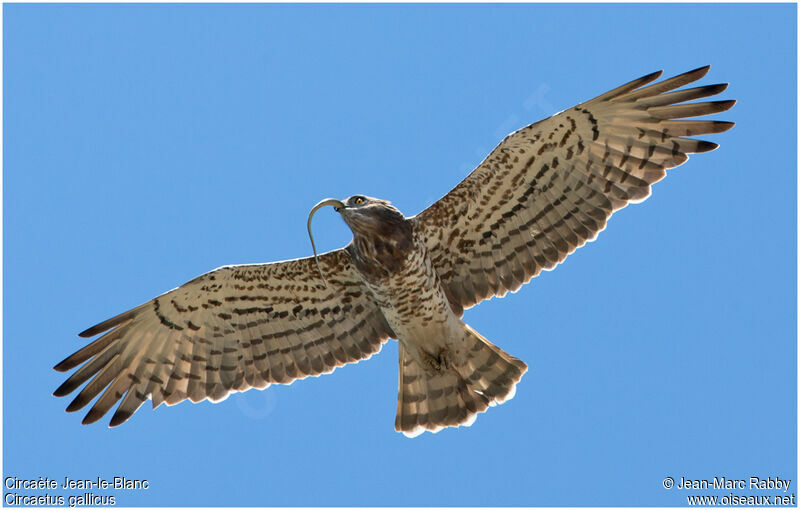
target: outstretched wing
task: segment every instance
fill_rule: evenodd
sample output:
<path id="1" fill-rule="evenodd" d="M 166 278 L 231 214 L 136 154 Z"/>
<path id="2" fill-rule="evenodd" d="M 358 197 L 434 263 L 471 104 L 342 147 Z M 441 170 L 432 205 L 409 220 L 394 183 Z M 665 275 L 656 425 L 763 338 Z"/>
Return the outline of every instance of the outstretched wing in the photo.
<path id="1" fill-rule="evenodd" d="M 144 304 L 86 330 L 79 336 L 88 337 L 104 334 L 54 367 L 58 371 L 66 371 L 83 364 L 54 392 L 56 396 L 65 396 L 93 377 L 68 407 L 67 412 L 80 409 L 105 390 L 83 420 L 85 424 L 97 421 L 118 401 L 123 399 L 111 420 L 112 427 L 128 419 L 148 397 L 153 399 L 153 408 L 162 403 L 175 404 L 188 398 L 195 402 L 208 398 L 214 401 L 223 400 L 231 391 L 242 391 L 251 387 L 263 388 L 272 383 L 289 383 L 296 379 L 327 373 L 344 364 L 367 358 L 378 351 L 391 334 L 391 329 L 353 268 L 348 251 L 341 249 L 321 255 L 318 260 L 328 282 L 325 287 L 311 258 L 266 264 L 225 266 L 205 274 Z"/>
<path id="2" fill-rule="evenodd" d="M 717 144 L 684 137 L 721 132 L 731 128 L 734 123 L 708 120 L 673 120 L 722 112 L 732 107 L 735 101 L 685 102 L 718 94 L 727 87 L 725 83 L 674 91 L 705 76 L 708 66 L 647 86 L 661 75 L 661 71 L 640 78 L 584 103 L 512 133 L 465 179 L 446 195 L 414 218 L 415 231 L 424 238 L 433 262 L 450 298 L 465 308 L 493 296 L 516 290 L 544 269 L 552 269 L 576 249 L 597 236 L 612 213 L 632 202 L 642 201 L 649 196 L 651 185 L 665 176 L 665 170 L 683 164 L 688 158 L 687 154 L 714 150 Z"/>

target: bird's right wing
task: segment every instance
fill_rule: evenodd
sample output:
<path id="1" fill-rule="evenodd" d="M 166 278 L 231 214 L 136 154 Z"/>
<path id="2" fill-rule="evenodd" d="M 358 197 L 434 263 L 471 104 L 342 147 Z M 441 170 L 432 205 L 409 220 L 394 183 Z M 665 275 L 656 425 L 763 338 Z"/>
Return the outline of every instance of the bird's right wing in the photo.
<path id="1" fill-rule="evenodd" d="M 84 423 L 97 422 L 117 401 L 122 400 L 111 421 L 112 427 L 126 421 L 147 398 L 152 398 L 154 407 L 163 402 L 174 404 L 188 398 L 195 402 L 208 398 L 217 402 L 232 392 L 265 387 L 271 383 L 289 383 L 296 379 L 330 372 L 336 367 L 366 358 L 377 352 L 392 333 L 383 315 L 355 270 L 347 250 L 340 249 L 320 255 L 319 264 L 327 279 L 327 286 L 322 282 L 312 257 L 273 263 L 221 267 L 135 308 L 86 330 L 79 336 L 86 337 L 105 334 L 56 365 L 55 370 L 66 371 L 83 364 L 55 392 L 56 397 L 67 395 L 93 377 L 67 408 L 69 412 L 80 409 L 105 390 L 84 419 Z"/>
<path id="2" fill-rule="evenodd" d="M 449 193 L 413 218 L 415 231 L 424 238 L 433 263 L 453 305 L 467 308 L 482 300 L 514 290 L 544 270 L 553 268 L 577 248 L 596 237 L 612 213 L 632 202 L 642 201 L 649 196 L 651 185 L 665 176 L 665 170 L 682 164 L 688 159 L 687 154 L 714 150 L 717 144 L 685 137 L 722 132 L 732 127 L 733 123 L 710 120 L 675 120 L 717 113 L 729 109 L 736 101 L 685 102 L 714 95 L 727 88 L 724 84 L 674 90 L 705 76 L 708 66 L 647 86 L 659 77 L 660 72 L 640 78 L 591 100 L 521 129 L 507 136 L 480 165 Z"/>

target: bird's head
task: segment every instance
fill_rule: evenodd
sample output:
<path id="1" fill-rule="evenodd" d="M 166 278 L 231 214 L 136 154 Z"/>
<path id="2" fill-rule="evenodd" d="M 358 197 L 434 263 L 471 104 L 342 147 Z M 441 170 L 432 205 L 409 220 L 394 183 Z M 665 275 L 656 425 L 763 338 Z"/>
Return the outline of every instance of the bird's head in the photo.
<path id="1" fill-rule="evenodd" d="M 330 198 L 322 200 L 312 208 L 309 214 L 307 226 L 313 249 L 316 258 L 316 251 L 311 230 L 311 221 L 316 211 L 325 206 L 333 206 L 350 228 L 354 235 L 367 237 L 378 236 L 389 237 L 397 226 L 405 221 L 403 214 L 388 201 L 362 195 L 354 195 L 342 201 Z"/>
<path id="2" fill-rule="evenodd" d="M 330 205 L 339 213 L 355 235 L 380 235 L 385 234 L 387 229 L 393 228 L 396 224 L 406 219 L 401 212 L 388 201 L 362 195 L 354 195 L 342 201 L 335 199 L 325 199 L 314 206 L 309 214 L 309 231 L 312 217 L 319 208 Z"/>
<path id="3" fill-rule="evenodd" d="M 355 235 L 387 235 L 386 229 L 391 229 L 399 222 L 405 220 L 403 214 L 388 201 L 362 195 L 355 195 L 345 199 L 342 207 L 335 207 Z"/>

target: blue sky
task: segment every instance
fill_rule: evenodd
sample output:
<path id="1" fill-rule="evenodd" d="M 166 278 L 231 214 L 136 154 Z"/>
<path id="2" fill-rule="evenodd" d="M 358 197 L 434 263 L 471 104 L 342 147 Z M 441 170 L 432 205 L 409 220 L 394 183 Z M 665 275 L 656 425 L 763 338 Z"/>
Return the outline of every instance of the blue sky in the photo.
<path id="1" fill-rule="evenodd" d="M 36 5 L 4 4 L 4 178 L 3 475 L 21 478 L 88 478 L 122 476 L 150 481 L 147 491 L 103 492 L 125 506 L 204 505 L 686 505 L 687 491 L 663 489 L 662 479 L 767 476 L 794 480 L 789 493 L 796 493 L 796 229 L 796 5 Z M 397 344 L 391 341 L 372 360 L 338 369 L 334 374 L 232 396 L 224 402 L 142 409 L 123 427 L 81 426 L 81 415 L 63 412 L 70 400 L 50 396 L 65 376 L 50 368 L 84 343 L 76 333 L 220 265 L 282 260 L 311 254 L 304 221 L 317 200 L 360 193 L 391 199 L 406 215 L 414 215 L 455 185 L 509 132 L 657 69 L 671 75 L 711 63 L 706 83 L 731 82 L 722 98 L 740 102 L 720 118 L 738 123 L 730 132 L 706 138 L 722 144 L 716 152 L 696 156 L 655 186 L 652 198 L 617 213 L 599 238 L 510 297 L 485 303 L 467 312 L 464 319 L 483 335 L 530 365 L 513 400 L 480 416 L 472 427 L 409 439 L 393 431 L 397 385 Z M 316 245 L 325 251 L 350 240 L 347 227 L 328 208 L 315 216 Z M 84 492 L 50 491 L 64 497 Z"/>

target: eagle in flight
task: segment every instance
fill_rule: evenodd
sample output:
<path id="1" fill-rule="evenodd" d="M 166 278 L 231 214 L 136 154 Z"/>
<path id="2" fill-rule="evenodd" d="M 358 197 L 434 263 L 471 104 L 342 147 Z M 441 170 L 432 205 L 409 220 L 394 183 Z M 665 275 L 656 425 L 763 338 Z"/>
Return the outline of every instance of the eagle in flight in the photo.
<path id="1" fill-rule="evenodd" d="M 687 102 L 721 93 L 728 84 L 680 88 L 705 76 L 707 66 L 658 82 L 661 72 L 652 73 L 510 134 L 456 187 L 418 215 L 407 218 L 387 201 L 358 194 L 343 201 L 328 199 L 318 203 L 309 216 L 322 205 L 333 205 L 354 235 L 348 246 L 309 258 L 262 264 L 223 266 L 81 333 L 81 337 L 101 336 L 54 366 L 59 372 L 78 368 L 53 394 L 63 397 L 87 382 L 66 410 L 78 411 L 99 396 L 82 421 L 85 425 L 97 421 L 121 400 L 109 423 L 112 427 L 127 421 L 145 400 L 173 405 L 186 399 L 220 401 L 231 393 L 328 373 L 342 365 L 371 357 L 390 337 L 399 341 L 399 390 L 395 429 L 409 436 L 472 423 L 479 412 L 511 398 L 528 365 L 488 341 L 461 319 L 464 310 L 488 298 L 512 292 L 544 270 L 550 270 L 600 232 L 613 212 L 649 196 L 651 185 L 688 159 L 687 154 L 711 151 L 719 145 L 687 137 L 727 131 L 734 123 L 693 118 L 729 110 L 736 101 Z"/>

